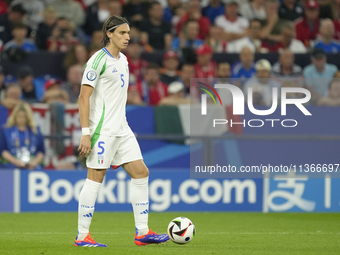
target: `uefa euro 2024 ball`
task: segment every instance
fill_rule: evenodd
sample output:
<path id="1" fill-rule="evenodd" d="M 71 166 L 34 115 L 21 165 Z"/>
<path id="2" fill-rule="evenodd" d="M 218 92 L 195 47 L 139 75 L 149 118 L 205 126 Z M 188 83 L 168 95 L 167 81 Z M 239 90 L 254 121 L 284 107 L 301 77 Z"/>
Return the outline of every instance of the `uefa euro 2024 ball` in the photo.
<path id="1" fill-rule="evenodd" d="M 195 227 L 193 224 L 188 218 L 184 217 L 177 217 L 170 222 L 168 226 L 168 231 L 167 231 L 169 236 L 172 241 L 178 244 L 184 244 L 188 243 L 192 240 L 195 235 L 196 229 L 195 231 Z"/>

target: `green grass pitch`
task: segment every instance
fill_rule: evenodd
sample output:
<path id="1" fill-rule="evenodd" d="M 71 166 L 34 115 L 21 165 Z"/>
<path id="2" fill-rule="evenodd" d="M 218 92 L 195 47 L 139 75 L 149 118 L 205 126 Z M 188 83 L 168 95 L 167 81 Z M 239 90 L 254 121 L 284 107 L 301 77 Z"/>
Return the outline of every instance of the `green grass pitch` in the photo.
<path id="1" fill-rule="evenodd" d="M 95 212 L 91 228 L 91 235 L 99 242 L 107 244 L 108 248 L 94 248 L 74 247 L 73 242 L 75 238 L 77 229 L 77 213 L 26 213 L 18 214 L 0 213 L 0 232 L 1 236 L 0 254 L 41 255 L 92 254 L 99 255 L 103 254 L 118 255 L 130 254 L 137 255 L 158 255 L 169 254 L 174 255 L 223 254 L 290 254 L 340 254 L 340 214 L 325 213 L 321 214 L 314 213 L 310 214 L 302 213 L 273 213 L 269 214 L 255 213 L 194 213 L 190 212 L 170 213 L 150 213 L 149 226 L 155 231 L 165 234 L 169 221 L 176 217 L 185 216 L 192 220 L 196 228 L 196 237 L 187 245 L 178 245 L 171 242 L 161 245 L 150 245 L 143 247 L 136 246 L 133 241 L 134 235 L 133 213 L 105 213 Z"/>

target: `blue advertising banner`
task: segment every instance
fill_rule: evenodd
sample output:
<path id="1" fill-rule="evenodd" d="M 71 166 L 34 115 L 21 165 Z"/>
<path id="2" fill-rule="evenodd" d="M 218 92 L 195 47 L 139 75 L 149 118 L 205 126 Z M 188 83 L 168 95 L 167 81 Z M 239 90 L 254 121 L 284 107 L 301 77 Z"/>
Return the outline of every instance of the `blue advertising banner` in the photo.
<path id="1" fill-rule="evenodd" d="M 263 179 L 190 179 L 190 174 L 188 170 L 179 171 L 151 170 L 149 182 L 150 206 L 150 210 L 155 212 L 172 211 L 262 211 L 263 189 Z M 22 211 L 77 211 L 79 194 L 86 177 L 86 172 L 72 171 L 58 171 L 54 172 L 34 171 L 21 171 L 21 201 L 20 206 Z M 130 177 L 122 170 L 108 172 L 98 196 L 96 207 L 96 211 L 131 211 L 132 209 L 129 198 L 129 193 Z"/>
<path id="2" fill-rule="evenodd" d="M 324 178 L 311 178 L 306 174 L 295 173 L 273 174 L 271 178 L 217 179 L 191 179 L 188 169 L 173 171 L 167 171 L 163 169 L 151 170 L 149 182 L 150 210 L 155 212 L 172 211 L 252 211 L 275 212 L 340 212 L 340 178 L 331 178 L 331 174 L 324 174 Z M 86 178 L 86 171 L 34 171 L 16 170 L 12 171 L 2 170 L 0 174 L 0 212 L 77 211 L 79 194 Z M 96 207 L 96 211 L 131 211 L 132 207 L 130 203 L 129 195 L 130 177 L 122 170 L 108 172 L 98 196 Z"/>
<path id="3" fill-rule="evenodd" d="M 13 188 L 14 182 L 14 172 L 10 170 L 1 170 L 0 173 L 0 212 L 13 212 L 14 208 L 14 186 Z"/>
<path id="4" fill-rule="evenodd" d="M 340 211 L 340 178 L 330 178 L 331 174 L 324 174 L 324 178 L 310 178 L 305 174 L 291 173 L 287 174 L 278 174 L 271 176 L 274 178 L 266 179 L 264 181 L 264 185 L 268 191 L 266 195 L 264 210 L 266 212 L 336 212 Z"/>

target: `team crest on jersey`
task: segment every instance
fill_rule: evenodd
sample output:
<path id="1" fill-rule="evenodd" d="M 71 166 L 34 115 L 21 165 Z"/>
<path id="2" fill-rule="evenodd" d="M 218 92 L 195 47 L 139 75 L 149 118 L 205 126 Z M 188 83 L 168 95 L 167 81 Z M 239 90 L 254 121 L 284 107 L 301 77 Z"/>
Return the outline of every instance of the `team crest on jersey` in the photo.
<path id="1" fill-rule="evenodd" d="M 98 164 L 101 165 L 102 165 L 104 160 L 104 156 L 103 155 L 99 155 L 98 158 Z"/>
<path id="2" fill-rule="evenodd" d="M 118 72 L 116 68 L 115 66 L 112 72 L 113 73 Z"/>
<path id="3" fill-rule="evenodd" d="M 88 72 L 86 76 L 88 80 L 93 81 L 96 79 L 97 75 L 95 71 L 92 70 L 88 71 Z"/>

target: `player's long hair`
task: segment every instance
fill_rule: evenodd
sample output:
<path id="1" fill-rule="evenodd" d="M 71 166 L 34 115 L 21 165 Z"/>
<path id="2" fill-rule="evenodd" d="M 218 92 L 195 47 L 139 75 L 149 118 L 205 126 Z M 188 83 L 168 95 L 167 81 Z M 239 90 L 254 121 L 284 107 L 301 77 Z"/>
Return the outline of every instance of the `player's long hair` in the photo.
<path id="1" fill-rule="evenodd" d="M 102 41 L 103 47 L 107 46 L 108 43 L 109 45 L 110 39 L 106 34 L 109 29 L 115 26 L 120 25 L 126 23 L 129 25 L 129 22 L 124 18 L 120 16 L 117 16 L 113 15 L 115 16 L 110 16 L 105 22 L 102 29 L 103 33 L 103 39 Z M 116 28 L 112 30 L 109 31 L 112 33 L 116 30 Z"/>
<path id="2" fill-rule="evenodd" d="M 29 126 L 32 131 L 32 132 L 36 133 L 37 131 L 36 125 L 33 118 L 33 113 L 31 108 L 29 104 L 25 103 L 19 103 L 14 109 L 8 119 L 6 125 L 6 127 L 11 127 L 16 126 L 16 118 L 19 112 L 21 111 L 25 112 L 25 113 L 27 120 L 27 124 L 25 125 Z"/>

